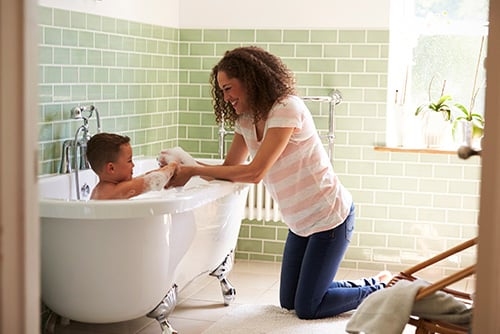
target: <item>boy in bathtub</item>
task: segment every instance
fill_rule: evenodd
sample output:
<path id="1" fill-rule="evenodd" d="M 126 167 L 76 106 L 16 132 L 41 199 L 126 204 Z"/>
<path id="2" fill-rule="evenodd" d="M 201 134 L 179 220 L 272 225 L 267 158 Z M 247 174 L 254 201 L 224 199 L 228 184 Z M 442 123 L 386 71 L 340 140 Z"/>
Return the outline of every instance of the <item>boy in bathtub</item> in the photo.
<path id="1" fill-rule="evenodd" d="M 170 179 L 175 171 L 177 163 L 173 162 L 158 169 L 150 171 L 143 175 L 136 177 L 132 177 L 134 164 L 132 160 L 132 150 L 129 137 L 111 133 L 97 133 L 87 142 L 87 157 L 92 169 L 99 176 L 99 182 L 94 188 L 91 195 L 91 199 L 126 199 L 151 190 L 159 190 L 163 189 Z"/>

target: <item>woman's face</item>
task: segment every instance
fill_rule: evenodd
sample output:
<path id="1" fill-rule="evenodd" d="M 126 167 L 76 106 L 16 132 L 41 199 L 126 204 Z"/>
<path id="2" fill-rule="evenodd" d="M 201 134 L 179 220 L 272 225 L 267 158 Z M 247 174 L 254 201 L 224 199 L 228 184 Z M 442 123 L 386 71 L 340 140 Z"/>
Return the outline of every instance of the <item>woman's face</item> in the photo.
<path id="1" fill-rule="evenodd" d="M 245 90 L 240 80 L 233 78 L 229 78 L 224 71 L 219 71 L 217 74 L 217 80 L 220 88 L 223 92 L 224 96 L 224 101 L 231 103 L 236 112 L 236 114 L 240 115 L 249 111 L 247 100 L 247 95 Z"/>

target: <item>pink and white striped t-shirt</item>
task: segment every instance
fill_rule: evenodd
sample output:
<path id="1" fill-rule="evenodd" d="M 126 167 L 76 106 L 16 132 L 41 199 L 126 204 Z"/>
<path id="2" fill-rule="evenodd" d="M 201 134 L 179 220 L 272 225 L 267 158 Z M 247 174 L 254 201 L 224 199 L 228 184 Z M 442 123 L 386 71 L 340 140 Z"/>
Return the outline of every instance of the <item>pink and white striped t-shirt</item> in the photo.
<path id="1" fill-rule="evenodd" d="M 263 181 L 274 200 L 278 203 L 284 221 L 295 234 L 302 236 L 308 236 L 314 233 L 328 230 L 341 224 L 348 215 L 352 204 L 352 197 L 350 193 L 341 183 L 334 171 L 317 131 L 311 114 L 304 102 L 298 96 L 289 96 L 273 106 L 266 121 L 263 139 L 268 128 L 279 127 L 291 127 L 295 129 L 290 140 L 282 154 L 268 172 Z M 257 139 L 253 118 L 242 116 L 236 122 L 235 131 L 243 136 L 248 147 L 251 156 L 254 157 L 261 144 Z"/>

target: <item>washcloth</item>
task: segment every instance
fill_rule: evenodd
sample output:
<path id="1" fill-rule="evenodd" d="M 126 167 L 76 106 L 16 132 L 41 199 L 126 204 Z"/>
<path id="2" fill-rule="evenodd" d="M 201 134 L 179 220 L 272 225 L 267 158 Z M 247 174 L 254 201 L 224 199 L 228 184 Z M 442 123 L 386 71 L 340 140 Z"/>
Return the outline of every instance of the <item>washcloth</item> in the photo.
<path id="1" fill-rule="evenodd" d="M 346 325 L 346 332 L 353 334 L 361 333 L 372 334 L 401 334 L 411 314 L 428 319 L 437 319 L 462 324 L 466 324 L 470 322 L 471 318 L 471 311 L 466 305 L 445 292 L 439 291 L 418 301 L 414 300 L 420 288 L 430 285 L 429 283 L 422 280 L 411 281 L 401 280 L 391 287 L 377 291 L 368 296 L 358 308 Z"/>
<path id="2" fill-rule="evenodd" d="M 199 165 L 194 158 L 180 147 L 173 147 L 175 148 L 164 149 L 160 152 L 157 158 L 160 166 L 163 166 L 175 161 L 179 164 L 184 165 L 194 166 Z"/>

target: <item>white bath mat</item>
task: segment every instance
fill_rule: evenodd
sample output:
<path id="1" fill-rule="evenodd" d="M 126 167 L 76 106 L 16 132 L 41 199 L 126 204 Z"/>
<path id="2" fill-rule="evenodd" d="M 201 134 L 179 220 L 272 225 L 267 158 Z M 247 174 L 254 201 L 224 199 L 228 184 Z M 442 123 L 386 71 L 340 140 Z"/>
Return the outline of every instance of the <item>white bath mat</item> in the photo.
<path id="1" fill-rule="evenodd" d="M 345 333 L 346 324 L 350 317 L 352 312 L 345 313 L 336 317 L 314 320 L 302 320 L 297 317 L 293 311 L 288 311 L 277 306 L 273 305 L 242 305 L 237 307 L 224 316 L 201 334 L 205 334 L 287 334 L 292 334 L 296 333 L 305 334 L 310 333 L 319 334 L 326 333 L 330 334 Z"/>

